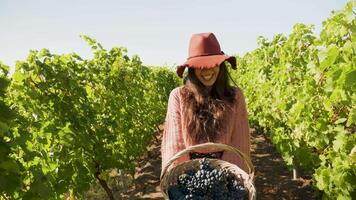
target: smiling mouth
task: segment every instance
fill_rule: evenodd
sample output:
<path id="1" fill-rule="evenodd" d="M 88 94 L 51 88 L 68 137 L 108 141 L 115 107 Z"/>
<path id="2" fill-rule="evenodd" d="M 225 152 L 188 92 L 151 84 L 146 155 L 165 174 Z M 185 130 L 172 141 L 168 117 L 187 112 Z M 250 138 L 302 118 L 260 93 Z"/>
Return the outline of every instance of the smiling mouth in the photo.
<path id="1" fill-rule="evenodd" d="M 213 74 L 209 74 L 211 75 L 202 75 L 203 79 L 207 81 L 211 80 L 213 76 Z"/>

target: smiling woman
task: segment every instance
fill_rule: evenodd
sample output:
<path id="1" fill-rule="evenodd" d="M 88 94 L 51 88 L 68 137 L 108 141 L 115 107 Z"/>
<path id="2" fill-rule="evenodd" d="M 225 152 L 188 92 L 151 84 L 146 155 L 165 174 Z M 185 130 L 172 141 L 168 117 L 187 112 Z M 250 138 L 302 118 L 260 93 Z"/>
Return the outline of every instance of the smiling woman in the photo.
<path id="1" fill-rule="evenodd" d="M 236 69 L 236 58 L 232 56 L 228 56 L 223 53 L 220 48 L 220 44 L 213 33 L 201 33 L 192 35 L 189 46 L 189 56 L 187 60 L 184 64 L 177 67 L 177 72 L 178 76 L 183 77 L 184 68 L 188 67 L 188 72 L 185 77 L 184 85 L 176 88 L 171 91 L 168 102 L 168 107 L 164 127 L 161 148 L 162 160 L 161 183 L 161 190 L 166 194 L 171 192 L 172 188 L 166 190 L 166 185 L 170 184 L 167 180 L 174 176 L 174 171 L 181 168 L 185 168 L 193 163 L 198 159 L 207 158 L 236 167 L 240 173 L 242 171 L 247 182 L 248 172 L 253 178 L 252 165 L 250 159 L 250 137 L 247 110 L 243 94 L 241 89 L 230 85 L 229 73 L 225 64 L 225 61 L 230 63 L 233 69 Z M 201 193 L 190 190 L 189 196 L 193 199 L 198 199 L 212 197 L 211 193 Z M 197 184 L 198 190 L 208 187 L 208 180 L 201 176 L 195 182 L 204 182 L 205 186 Z M 253 199 L 254 195 L 253 185 L 252 187 L 246 185 L 242 188 L 249 190 L 249 199 Z M 230 194 L 236 197 L 237 193 L 232 193 L 232 190 L 225 190 L 221 189 L 226 196 Z M 237 150 L 240 154 L 235 154 L 227 149 L 220 146 L 226 146 Z M 227 188 L 228 183 L 223 181 L 218 183 L 223 188 Z M 214 199 L 227 199 L 215 194 Z M 211 183 L 214 190 L 219 190 L 217 186 Z M 205 147 L 196 149 L 197 145 L 202 145 Z M 188 192 L 189 185 L 183 186 L 188 190 L 182 189 Z M 173 194 L 170 199 L 175 199 Z M 189 154 L 181 153 L 189 151 Z M 177 198 L 182 194 L 178 194 Z M 177 184 L 182 183 L 178 181 Z"/>
<path id="2" fill-rule="evenodd" d="M 186 67 L 188 67 L 188 72 L 185 77 L 185 82 L 183 86 L 178 87 L 171 91 L 168 103 L 168 108 L 165 123 L 161 148 L 162 158 L 162 170 L 166 166 L 169 160 L 180 151 L 194 145 L 209 142 L 226 144 L 237 148 L 250 158 L 250 136 L 246 105 L 242 91 L 239 87 L 231 86 L 229 80 L 229 75 L 225 61 L 230 63 L 233 69 L 236 69 L 236 58 L 232 56 L 228 56 L 223 53 L 220 48 L 220 44 L 213 33 L 200 33 L 192 35 L 189 46 L 189 56 L 187 60 L 184 64 L 177 67 L 177 73 L 179 77 L 183 78 L 183 73 Z M 247 167 L 241 158 L 228 152 L 223 152 L 219 158 L 237 165 L 242 169 L 247 171 Z M 169 167 L 173 167 L 180 163 L 191 159 L 188 155 L 180 158 Z M 218 151 L 218 149 L 208 148 L 195 153 L 213 153 Z"/>

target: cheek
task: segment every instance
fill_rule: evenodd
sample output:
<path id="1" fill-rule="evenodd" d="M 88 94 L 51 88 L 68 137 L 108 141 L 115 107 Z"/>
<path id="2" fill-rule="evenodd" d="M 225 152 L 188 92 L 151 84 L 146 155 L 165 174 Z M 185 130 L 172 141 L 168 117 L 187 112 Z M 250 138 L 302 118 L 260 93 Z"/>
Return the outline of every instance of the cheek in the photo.
<path id="1" fill-rule="evenodd" d="M 194 69 L 194 73 L 196 77 L 200 78 L 200 76 L 201 70 L 197 69 Z"/>
<path id="2" fill-rule="evenodd" d="M 214 70 L 217 75 L 219 74 L 220 70 L 221 69 L 217 68 Z"/>

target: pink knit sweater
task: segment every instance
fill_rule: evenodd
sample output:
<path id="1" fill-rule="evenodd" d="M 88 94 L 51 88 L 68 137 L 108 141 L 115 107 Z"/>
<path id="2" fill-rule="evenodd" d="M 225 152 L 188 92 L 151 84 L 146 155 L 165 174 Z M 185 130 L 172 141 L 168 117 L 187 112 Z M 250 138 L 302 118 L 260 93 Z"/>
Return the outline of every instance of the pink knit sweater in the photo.
<path id="1" fill-rule="evenodd" d="M 171 91 L 168 102 L 168 108 L 165 121 L 162 142 L 161 146 L 162 164 L 162 169 L 175 154 L 189 146 L 196 145 L 186 141 L 184 136 L 187 134 L 186 124 L 183 124 L 185 116 L 182 109 L 183 107 L 182 92 L 183 86 L 179 86 Z M 235 88 L 236 90 L 237 100 L 231 111 L 228 111 L 226 117 L 224 126 L 215 143 L 222 143 L 233 146 L 237 148 L 249 157 L 250 157 L 250 138 L 248 116 L 246 105 L 243 93 L 240 88 Z M 237 164 L 241 168 L 246 171 L 248 169 L 243 160 L 238 155 L 228 152 L 224 152 L 222 159 L 231 163 Z M 187 155 L 177 160 L 171 167 L 183 161 L 189 160 L 189 156 Z M 208 149 L 200 152 L 220 151 L 217 149 Z"/>

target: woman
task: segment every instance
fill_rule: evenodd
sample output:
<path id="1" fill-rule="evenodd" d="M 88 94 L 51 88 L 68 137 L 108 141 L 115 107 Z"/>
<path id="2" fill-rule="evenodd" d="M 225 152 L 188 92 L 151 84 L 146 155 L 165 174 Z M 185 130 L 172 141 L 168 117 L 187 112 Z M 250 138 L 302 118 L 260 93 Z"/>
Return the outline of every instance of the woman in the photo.
<path id="1" fill-rule="evenodd" d="M 182 78 L 183 73 L 185 68 L 188 67 L 188 74 L 185 78 L 185 84 L 172 90 L 169 97 L 168 106 L 161 147 L 162 163 L 162 169 L 175 154 L 189 146 L 207 142 L 222 143 L 236 147 L 250 158 L 250 139 L 249 126 L 246 105 L 242 91 L 237 87 L 233 87 L 229 85 L 228 72 L 224 61 L 229 62 L 234 69 L 236 69 L 236 58 L 232 56 L 227 56 L 221 51 L 219 43 L 213 33 L 201 33 L 193 35 L 190 41 L 189 52 L 189 57 L 185 63 L 177 67 L 177 74 Z M 238 156 L 229 152 L 222 152 L 221 150 L 211 148 L 203 151 L 196 152 L 180 158 L 169 167 L 171 167 L 181 162 L 201 156 L 214 156 L 221 159 L 235 164 L 247 172 L 248 169 L 243 160 Z"/>

